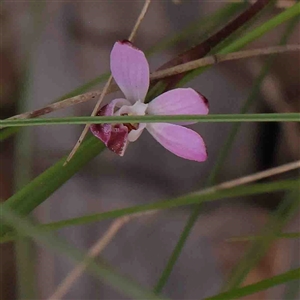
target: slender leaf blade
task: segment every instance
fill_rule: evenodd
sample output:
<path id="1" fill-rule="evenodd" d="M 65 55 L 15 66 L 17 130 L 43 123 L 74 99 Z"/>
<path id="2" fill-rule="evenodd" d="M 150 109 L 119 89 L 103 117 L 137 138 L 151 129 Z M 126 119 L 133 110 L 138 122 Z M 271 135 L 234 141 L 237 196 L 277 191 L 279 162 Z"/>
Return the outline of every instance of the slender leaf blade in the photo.
<path id="1" fill-rule="evenodd" d="M 42 231 L 26 219 L 21 217 L 17 214 L 9 207 L 1 204 L 1 211 L 0 220 L 8 225 L 13 227 L 20 233 L 31 237 L 58 253 L 66 255 L 74 260 L 79 263 L 86 260 L 86 256 L 74 246 L 67 243 L 51 234 L 50 232 L 46 233 Z M 135 299 L 166 299 L 162 297 L 155 295 L 151 292 L 141 287 L 126 277 L 120 275 L 103 264 L 96 263 L 94 259 L 89 258 L 87 266 L 87 270 L 97 277 L 99 280 L 103 280 L 110 285 L 118 290 Z"/>
<path id="2" fill-rule="evenodd" d="M 92 136 L 82 144 L 74 158 L 65 166 L 63 165 L 67 157 L 64 157 L 58 162 L 36 178 L 16 193 L 4 203 L 4 207 L 8 207 L 17 213 L 23 215 L 27 215 L 46 199 L 69 179 L 73 175 L 83 167 L 87 163 L 105 149 L 105 145 Z M 0 236 L 9 230 L 9 228 L 3 224 L 0 224 Z"/>
<path id="3" fill-rule="evenodd" d="M 300 179 L 292 179 L 288 180 L 283 180 L 270 183 L 265 183 L 253 184 L 245 186 L 240 186 L 221 190 L 208 188 L 200 192 L 187 194 L 177 198 L 160 201 L 148 204 L 134 206 L 96 214 L 88 215 L 76 218 L 64 220 L 46 224 L 36 225 L 44 230 L 56 230 L 70 226 L 75 226 L 89 224 L 91 223 L 109 219 L 122 217 L 128 215 L 150 211 L 169 209 L 189 205 L 196 204 L 230 198 L 254 195 L 265 193 L 272 193 L 282 191 L 297 189 L 300 183 Z M 8 233 L 8 234 L 0 238 L 0 242 L 5 242 L 10 241 L 16 238 L 15 233 Z"/>
<path id="4" fill-rule="evenodd" d="M 300 268 L 297 268 L 284 273 L 267 279 L 254 284 L 235 289 L 233 289 L 227 292 L 221 293 L 212 297 L 209 297 L 204 300 L 215 300 L 234 299 L 238 299 L 241 297 L 253 294 L 258 292 L 284 283 L 289 282 L 300 279 Z"/>

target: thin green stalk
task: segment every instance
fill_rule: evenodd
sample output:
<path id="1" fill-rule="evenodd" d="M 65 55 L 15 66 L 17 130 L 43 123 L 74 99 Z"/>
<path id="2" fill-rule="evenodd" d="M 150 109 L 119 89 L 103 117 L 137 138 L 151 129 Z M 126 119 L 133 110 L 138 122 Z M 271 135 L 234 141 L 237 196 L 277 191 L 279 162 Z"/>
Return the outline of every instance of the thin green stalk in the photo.
<path id="1" fill-rule="evenodd" d="M 269 278 L 254 284 L 249 285 L 239 288 L 231 290 L 227 292 L 221 293 L 217 295 L 210 297 L 209 297 L 204 300 L 216 300 L 235 299 L 239 299 L 244 296 L 250 295 L 267 289 L 282 284 L 296 280 L 298 281 L 300 277 L 300 268 L 298 268 L 289 271 L 285 273 Z"/>
<path id="2" fill-rule="evenodd" d="M 58 102 L 83 93 L 87 91 L 98 84 L 99 84 L 105 81 L 109 77 L 109 73 L 104 73 L 98 77 L 78 87 L 70 92 L 67 93 L 53 101 L 53 103 Z M 8 138 L 17 133 L 18 133 L 21 128 L 5 128 L 1 130 L 0 131 L 0 142 L 3 141 Z M 25 109 L 21 110 L 24 111 L 24 110 Z"/>
<path id="3" fill-rule="evenodd" d="M 240 129 L 241 123 L 237 123 L 232 125 L 231 129 L 222 147 L 215 163 L 211 172 L 210 173 L 208 181 L 212 183 L 215 182 L 218 172 L 221 168 L 223 164 L 231 149 L 235 139 Z M 254 82 L 249 95 L 247 99 L 241 108 L 240 113 L 244 114 L 249 111 L 252 105 L 255 100 L 259 95 L 261 87 L 265 78 L 269 72 L 274 61 L 275 55 L 272 55 L 268 57 L 266 62 L 262 68 L 260 73 Z M 287 42 L 295 27 L 298 23 L 300 18 L 296 17 L 288 23 L 287 27 L 280 40 L 279 45 L 285 45 Z"/>
<path id="4" fill-rule="evenodd" d="M 156 115 L 134 116 L 100 116 L 92 117 L 88 116 L 80 117 L 50 118 L 21 119 L 13 120 L 4 120 L 0 121 L 0 126 L 18 127 L 22 126 L 61 125 L 87 124 L 88 123 L 93 124 L 116 123 L 150 123 L 173 122 L 187 121 L 204 122 L 214 122 L 212 123 L 221 122 L 300 122 L 300 113 L 266 113 L 264 114 L 221 114 L 199 115 Z"/>
<path id="5" fill-rule="evenodd" d="M 251 269 L 256 265 L 266 252 L 273 241 L 276 237 L 282 230 L 284 226 L 296 212 L 299 208 L 300 202 L 299 192 L 299 188 L 289 194 L 287 198 L 282 202 L 265 227 L 262 234 L 265 238 L 263 240 L 259 239 L 254 241 L 242 259 L 232 272 L 231 276 L 224 286 L 224 290 L 230 290 L 236 288 L 241 285 L 244 280 Z"/>
<path id="6" fill-rule="evenodd" d="M 248 33 L 244 35 L 240 38 L 236 40 L 219 51 L 218 54 L 225 54 L 237 51 L 253 41 L 259 38 L 271 30 L 275 28 L 279 25 L 291 19 L 300 15 L 300 2 L 291 7 L 284 11 Z M 181 87 L 194 78 L 199 75 L 209 67 L 203 67 L 205 68 L 200 68 L 190 72 L 176 85 Z"/>
<path id="7" fill-rule="evenodd" d="M 17 276 L 17 295 L 18 299 L 32 299 L 36 298 L 35 287 L 35 262 L 33 253 L 34 249 L 31 240 L 25 238 L 21 238 L 16 240 L 15 249 L 16 270 Z M 14 171 L 14 190 L 15 192 L 29 182 L 32 176 L 32 138 L 30 128 L 26 128 L 16 139 L 14 145 L 14 164 L 18 166 L 18 171 Z M 29 95 L 28 91 L 31 84 L 30 67 L 28 62 L 28 66 L 23 73 L 23 81 L 21 91 L 21 96 L 19 100 L 19 111 L 25 110 L 28 105 Z"/>
<path id="8" fill-rule="evenodd" d="M 7 139 L 12 136 L 18 132 L 19 132 L 20 128 L 16 127 L 12 128 L 10 128 L 0 129 L 0 142 L 1 142 Z"/>
<path id="9" fill-rule="evenodd" d="M 199 214 L 200 214 L 202 206 L 200 204 L 195 208 L 191 214 L 171 255 L 164 270 L 159 279 L 154 289 L 155 293 L 160 293 L 165 285 L 181 252 L 186 242 L 191 231 L 197 220 Z M 223 165 L 225 160 L 229 153 L 239 129 L 240 123 L 233 126 L 222 148 L 221 149 L 213 168 L 208 178 L 207 183 L 208 185 L 212 185 L 216 180 L 217 176 Z M 242 107 L 240 112 L 243 114 L 249 109 L 251 104 L 256 97 L 260 89 L 263 80 L 267 74 L 271 63 L 271 58 L 266 64 L 261 73 L 256 80 L 249 96 L 245 103 Z M 288 37 L 291 33 L 296 24 L 296 16 L 290 23 L 287 28 L 281 39 L 281 43 L 286 43 Z M 223 54 L 227 52 L 230 46 L 227 46 L 227 50 L 221 50 Z M 203 71 L 203 68 L 198 70 L 198 74 Z M 230 48 L 235 49 L 236 45 L 235 47 Z M 182 85 L 185 82 L 181 82 Z M 189 74 L 186 76 L 190 76 Z"/>
<path id="10" fill-rule="evenodd" d="M 1 213 L 0 217 L 1 221 L 14 228 L 19 233 L 24 236 L 29 236 L 44 245 L 58 253 L 66 255 L 74 261 L 79 263 L 86 259 L 85 254 L 72 245 L 69 244 L 51 234 L 50 232 L 46 233 L 42 231 L 26 219 L 21 217 L 10 208 L 4 205 L 1 205 Z M 109 268 L 90 258 L 87 267 L 87 271 L 88 271 L 99 279 L 104 281 L 117 290 L 124 293 L 126 295 L 135 299 L 167 299 L 156 295 L 141 287 L 136 283 L 128 279 L 128 277 L 122 276 Z"/>
<path id="11" fill-rule="evenodd" d="M 294 281 L 289 281 L 285 286 L 285 290 L 284 295 L 282 299 L 287 300 L 298 300 L 300 296 L 300 277 L 298 280 Z M 299 255 L 297 252 L 296 261 L 300 260 L 299 259 Z M 295 263 L 294 261 L 293 264 Z"/>
<path id="12" fill-rule="evenodd" d="M 157 52 L 161 51 L 177 44 L 185 39 L 192 38 L 195 40 L 195 36 L 196 34 L 198 39 L 201 38 L 209 32 L 210 33 L 214 31 L 218 27 L 234 15 L 244 7 L 246 6 L 245 3 L 232 3 L 222 7 L 211 15 L 199 18 L 195 21 L 190 24 L 180 32 L 175 34 L 171 37 L 165 36 L 163 40 L 146 51 L 146 54 L 149 56 Z"/>
<path id="13" fill-rule="evenodd" d="M 85 216 L 41 225 L 36 225 L 43 230 L 56 230 L 70 226 L 77 226 L 114 218 L 118 218 L 127 215 L 157 210 L 162 210 L 176 208 L 183 206 L 208 202 L 236 197 L 256 195 L 264 193 L 271 193 L 290 190 L 297 189 L 300 183 L 299 179 L 291 179 L 287 180 L 283 180 L 270 183 L 264 183 L 254 184 L 223 189 L 214 188 L 214 187 L 205 189 L 199 192 L 187 194 L 177 198 L 141 205 L 100 213 Z M 14 240 L 17 236 L 11 232 L 0 238 L 0 243 Z M 25 206 L 21 211 L 17 210 L 17 212 L 25 215 L 32 208 Z"/>
<path id="14" fill-rule="evenodd" d="M 277 27 L 278 25 L 283 23 L 295 17 L 300 15 L 300 3 L 298 3 L 293 6 L 285 10 L 279 14 L 258 27 L 246 35 L 241 37 L 241 38 L 224 48 L 219 53 L 224 54 L 236 51 L 236 49 L 240 49 L 242 48 L 251 42 L 261 37 L 269 31 Z"/>
<path id="15" fill-rule="evenodd" d="M 253 248 L 249 248 L 248 257 L 247 254 L 242 262 L 241 267 L 238 266 L 234 272 L 233 270 L 231 281 L 232 279 L 232 286 L 237 286 L 244 278 L 248 273 L 247 274 L 247 270 L 249 273 L 251 266 L 252 268 L 255 264 L 267 249 L 269 244 L 270 244 L 272 239 L 270 237 L 269 243 L 265 242 L 265 238 L 261 243 L 261 251 L 260 256 L 258 253 L 257 259 L 254 258 L 253 263 L 248 266 L 248 270 L 245 266 L 244 269 L 244 273 L 243 270 L 243 262 L 246 264 L 246 259 L 250 257 L 252 253 L 254 256 L 254 247 L 258 246 L 260 242 L 257 242 L 258 244 L 253 245 Z M 280 41 L 280 44 L 286 44 L 288 40 L 288 38 L 299 21 L 299 16 L 295 17 L 295 19 L 294 17 L 288 25 Z M 273 56 L 271 56 L 265 65 L 258 79 L 260 79 L 262 84 L 263 79 L 267 74 L 269 70 L 273 60 Z M 273 231 L 272 233 L 274 238 L 275 234 L 277 233 Z M 280 213 L 280 206 L 278 209 L 278 213 Z M 230 283 L 229 283 L 227 287 L 230 287 Z M 257 92 L 258 94 L 258 90 L 257 88 Z"/>
<path id="16" fill-rule="evenodd" d="M 233 237 L 226 240 L 229 242 L 236 242 L 251 241 L 265 238 L 265 236 L 261 235 L 256 235 L 252 236 L 241 236 Z M 280 233 L 276 235 L 276 238 L 279 239 L 295 239 L 300 238 L 300 232 L 290 232 L 286 233 Z"/>
<path id="17" fill-rule="evenodd" d="M 30 8 L 31 22 L 29 30 L 27 34 L 26 54 L 22 68 L 22 84 L 20 90 L 20 96 L 18 100 L 18 111 L 27 111 L 31 105 L 30 89 L 32 85 L 32 57 L 41 34 L 45 25 L 42 18 L 43 12 L 45 7 L 45 3 L 31 3 Z M 36 294 L 35 261 L 34 248 L 31 240 L 24 238 L 17 239 L 15 246 L 15 252 L 17 279 L 17 295 L 18 299 L 33 299 L 37 298 Z M 18 170 L 14 172 L 14 189 L 15 191 L 28 184 L 32 177 L 32 136 L 29 128 L 19 134 L 14 142 L 14 164 L 18 166 Z"/>
<path id="18" fill-rule="evenodd" d="M 243 32 L 244 36 L 246 31 L 251 24 L 255 22 L 255 20 L 265 12 L 269 10 L 268 9 L 275 0 L 271 0 L 269 4 L 259 13 L 255 16 L 251 18 L 251 19 L 225 39 L 216 46 L 211 49 L 208 54 L 218 54 L 220 49 L 222 49 L 227 46 L 236 41 Z M 151 99 L 153 99 L 165 91 L 167 81 L 158 81 L 155 85 L 150 91 L 147 96 L 146 101 L 147 103 Z M 206 67 L 198 67 L 200 68 L 195 70 L 187 73 L 176 85 L 178 87 L 182 86 L 190 80 L 203 72 L 212 66 L 208 66 Z M 243 7 L 249 5 L 245 2 L 239 4 L 243 4 Z"/>
<path id="19" fill-rule="evenodd" d="M 27 215 L 35 208 L 51 195 L 55 191 L 61 186 L 71 177 L 93 158 L 106 148 L 104 144 L 94 137 L 92 136 L 86 140 L 79 149 L 77 153 L 69 163 L 63 167 L 66 157 L 64 157 L 55 164 L 33 180 L 31 182 L 16 193 L 6 201 L 4 202 L 4 206 L 12 209 L 16 212 L 22 215 Z M 7 232 L 10 229 L 6 226 L 0 223 L 0 236 Z"/>

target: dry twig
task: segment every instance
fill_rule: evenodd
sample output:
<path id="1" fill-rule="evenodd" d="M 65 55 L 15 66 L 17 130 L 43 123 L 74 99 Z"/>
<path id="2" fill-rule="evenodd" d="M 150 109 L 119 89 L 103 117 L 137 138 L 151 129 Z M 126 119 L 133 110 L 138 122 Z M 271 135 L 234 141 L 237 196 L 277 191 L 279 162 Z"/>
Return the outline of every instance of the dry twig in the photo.
<path id="1" fill-rule="evenodd" d="M 129 41 L 133 40 L 140 25 L 146 13 L 151 2 L 151 0 L 146 0 L 143 7 L 141 12 L 137 19 L 137 20 L 128 39 Z M 64 166 L 71 160 L 80 146 L 86 135 L 90 127 L 90 124 L 86 124 L 78 140 L 63 165 Z M 110 87 L 110 86 L 113 79 L 111 74 L 106 84 L 103 89 L 99 98 L 92 112 L 91 116 L 96 116 L 97 113 L 104 98 Z"/>
<path id="2" fill-rule="evenodd" d="M 63 165 L 64 166 L 68 163 L 75 154 L 77 150 L 80 146 L 90 127 L 90 124 L 86 124 L 78 140 Z M 95 116 L 96 115 L 105 96 L 108 91 L 113 78 L 112 78 L 111 74 L 110 76 L 100 95 L 100 96 L 92 112 L 91 116 Z"/>
<path id="3" fill-rule="evenodd" d="M 199 59 L 189 62 L 173 67 L 169 68 L 165 70 L 158 71 L 151 75 L 151 80 L 156 80 L 161 79 L 183 73 L 202 67 L 215 64 L 221 62 L 240 59 L 260 56 L 286 52 L 300 50 L 300 45 L 288 45 L 284 46 L 277 46 L 265 48 L 257 49 L 242 51 L 226 54 L 218 54 Z"/>
<path id="4" fill-rule="evenodd" d="M 218 55 L 209 56 L 201 59 L 199 59 L 160 71 L 157 71 L 151 74 L 150 79 L 151 81 L 165 78 L 181 72 L 185 72 L 202 67 L 213 65 L 220 62 L 244 58 L 247 58 L 276 53 L 282 53 L 292 51 L 299 50 L 300 45 L 288 45 L 284 46 L 279 46 L 260 49 L 249 50 L 236 52 L 228 54 Z M 25 119 L 38 117 L 73 105 L 78 104 L 94 99 L 102 94 L 103 89 L 102 90 L 89 92 L 76 96 L 51 104 L 43 108 L 29 112 L 24 113 L 8 118 L 11 119 Z M 107 92 L 108 93 L 114 92 L 118 90 L 118 86 L 113 82 Z"/>
<path id="5" fill-rule="evenodd" d="M 133 29 L 128 39 L 129 41 L 133 41 L 136 35 L 138 29 L 142 21 L 143 20 L 151 2 L 151 0 L 146 0 L 143 7 L 141 12 L 137 19 Z"/>
<path id="6" fill-rule="evenodd" d="M 94 258 L 99 255 L 112 240 L 121 228 L 127 223 L 134 218 L 143 215 L 151 214 L 155 212 L 151 212 L 139 213 L 129 216 L 125 216 L 114 221 L 109 228 L 105 233 L 102 238 L 99 239 L 89 250 L 85 260 L 78 264 L 66 277 L 59 285 L 55 291 L 47 300 L 58 300 L 62 298 L 68 291 L 78 278 L 80 277 L 87 267 L 90 259 Z"/>
<path id="7" fill-rule="evenodd" d="M 194 60 L 202 58 L 206 55 L 215 47 L 238 30 L 252 19 L 273 1 L 271 0 L 257 0 L 254 4 L 249 7 L 242 13 L 210 37 L 199 44 L 189 49 L 163 65 L 157 70 L 165 69 L 171 67 Z M 183 73 L 172 76 L 166 80 L 166 87 L 164 91 L 168 90 L 175 86 L 182 78 L 184 75 Z"/>
<path id="8" fill-rule="evenodd" d="M 294 162 L 285 164 L 277 167 L 268 169 L 264 171 L 259 172 L 249 175 L 225 182 L 198 192 L 199 194 L 215 192 L 215 191 L 228 189 L 260 180 L 265 178 L 283 173 L 300 168 L 300 160 Z"/>

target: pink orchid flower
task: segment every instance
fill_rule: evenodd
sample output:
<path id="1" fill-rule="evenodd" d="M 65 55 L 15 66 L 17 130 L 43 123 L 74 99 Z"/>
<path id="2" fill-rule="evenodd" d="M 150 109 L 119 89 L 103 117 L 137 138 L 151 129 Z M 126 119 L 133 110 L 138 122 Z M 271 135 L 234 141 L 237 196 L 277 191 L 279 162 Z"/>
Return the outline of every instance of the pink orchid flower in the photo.
<path id="1" fill-rule="evenodd" d="M 126 98 L 118 98 L 113 100 L 108 104 L 102 107 L 97 114 L 98 116 L 157 115 L 181 115 L 196 114 L 203 115 L 208 114 L 208 102 L 205 97 L 190 88 L 179 88 L 168 91 L 158 96 L 147 105 L 144 102 L 150 83 L 149 77 L 150 75 L 148 62 L 143 52 L 135 47 L 128 41 L 120 41 L 115 43 L 110 56 L 110 64 L 113 77 Z M 123 156 L 128 144 L 137 140 L 145 128 L 161 145 L 171 152 L 180 157 L 187 159 L 201 162 L 207 159 L 206 147 L 202 138 L 199 134 L 192 130 L 176 124 L 167 123 L 109 124 L 94 124 L 90 127 L 93 134 L 98 138 L 111 150 L 121 156 Z M 186 124 L 191 124 L 196 122 L 183 123 Z"/>

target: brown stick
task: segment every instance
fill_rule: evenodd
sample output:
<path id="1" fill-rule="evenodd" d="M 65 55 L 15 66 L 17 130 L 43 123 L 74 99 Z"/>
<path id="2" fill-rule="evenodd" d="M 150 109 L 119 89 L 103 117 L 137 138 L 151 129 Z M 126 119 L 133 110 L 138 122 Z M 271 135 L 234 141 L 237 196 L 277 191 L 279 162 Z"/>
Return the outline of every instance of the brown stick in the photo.
<path id="1" fill-rule="evenodd" d="M 235 60 L 236 59 L 247 58 L 270 54 L 299 50 L 300 45 L 288 45 L 284 46 L 279 46 L 257 49 L 235 52 L 228 54 L 207 56 L 207 57 L 186 63 L 160 71 L 157 71 L 151 74 L 150 79 L 152 81 L 161 79 L 165 78 L 184 72 L 190 71 L 197 68 L 215 64 L 225 61 Z M 11 119 L 26 119 L 33 118 L 47 114 L 70 106 L 88 101 L 96 98 L 100 96 L 102 90 L 90 92 L 76 96 L 51 104 L 43 108 L 29 112 L 24 113 L 8 118 Z M 114 82 L 109 89 L 108 93 L 114 92 L 118 90 L 118 87 Z"/>
<path id="2" fill-rule="evenodd" d="M 145 0 L 144 6 L 143 6 L 142 10 L 139 15 L 134 26 L 128 39 L 130 42 L 134 38 L 141 23 L 148 9 L 151 2 L 151 0 Z M 113 78 L 111 74 L 109 78 L 107 81 L 93 110 L 91 114 L 91 116 L 96 116 L 97 113 L 105 96 L 109 90 L 110 87 L 113 80 Z M 86 124 L 78 140 L 68 156 L 64 164 L 62 165 L 64 166 L 70 161 L 77 151 L 89 130 L 90 126 L 90 124 Z"/>
<path id="3" fill-rule="evenodd" d="M 226 61 L 230 61 L 235 60 L 246 58 L 255 57 L 266 55 L 282 53 L 290 51 L 295 51 L 300 50 L 300 45 L 287 45 L 285 46 L 276 46 L 258 49 L 247 50 L 243 51 L 235 52 L 227 54 L 218 54 L 209 56 L 179 65 L 163 70 L 155 72 L 151 76 L 151 80 L 159 80 L 165 78 L 171 77 L 175 75 L 185 73 L 192 70 L 202 67 L 215 64 Z"/>
<path id="4" fill-rule="evenodd" d="M 235 32 L 245 24 L 259 13 L 264 8 L 274 0 L 258 0 L 241 14 L 220 30 L 206 40 L 192 48 L 188 50 L 161 66 L 158 70 L 166 69 L 167 68 L 181 64 L 204 57 L 206 55 L 215 47 Z M 167 86 L 165 90 L 168 90 L 174 86 L 180 81 L 185 74 L 176 75 L 171 78 L 168 78 L 167 82 Z M 152 83 L 155 84 L 156 82 Z"/>
<path id="5" fill-rule="evenodd" d="M 74 268 L 59 285 L 52 295 L 47 300 L 60 300 L 68 291 L 74 284 L 83 273 L 86 269 L 89 263 L 89 258 L 94 258 L 100 255 L 101 253 L 113 239 L 119 231 L 123 226 L 134 218 L 151 214 L 155 213 L 157 211 L 150 211 L 152 212 L 139 213 L 129 216 L 125 216 L 118 219 L 113 222 L 109 228 L 104 234 L 89 250 L 85 259 Z"/>

